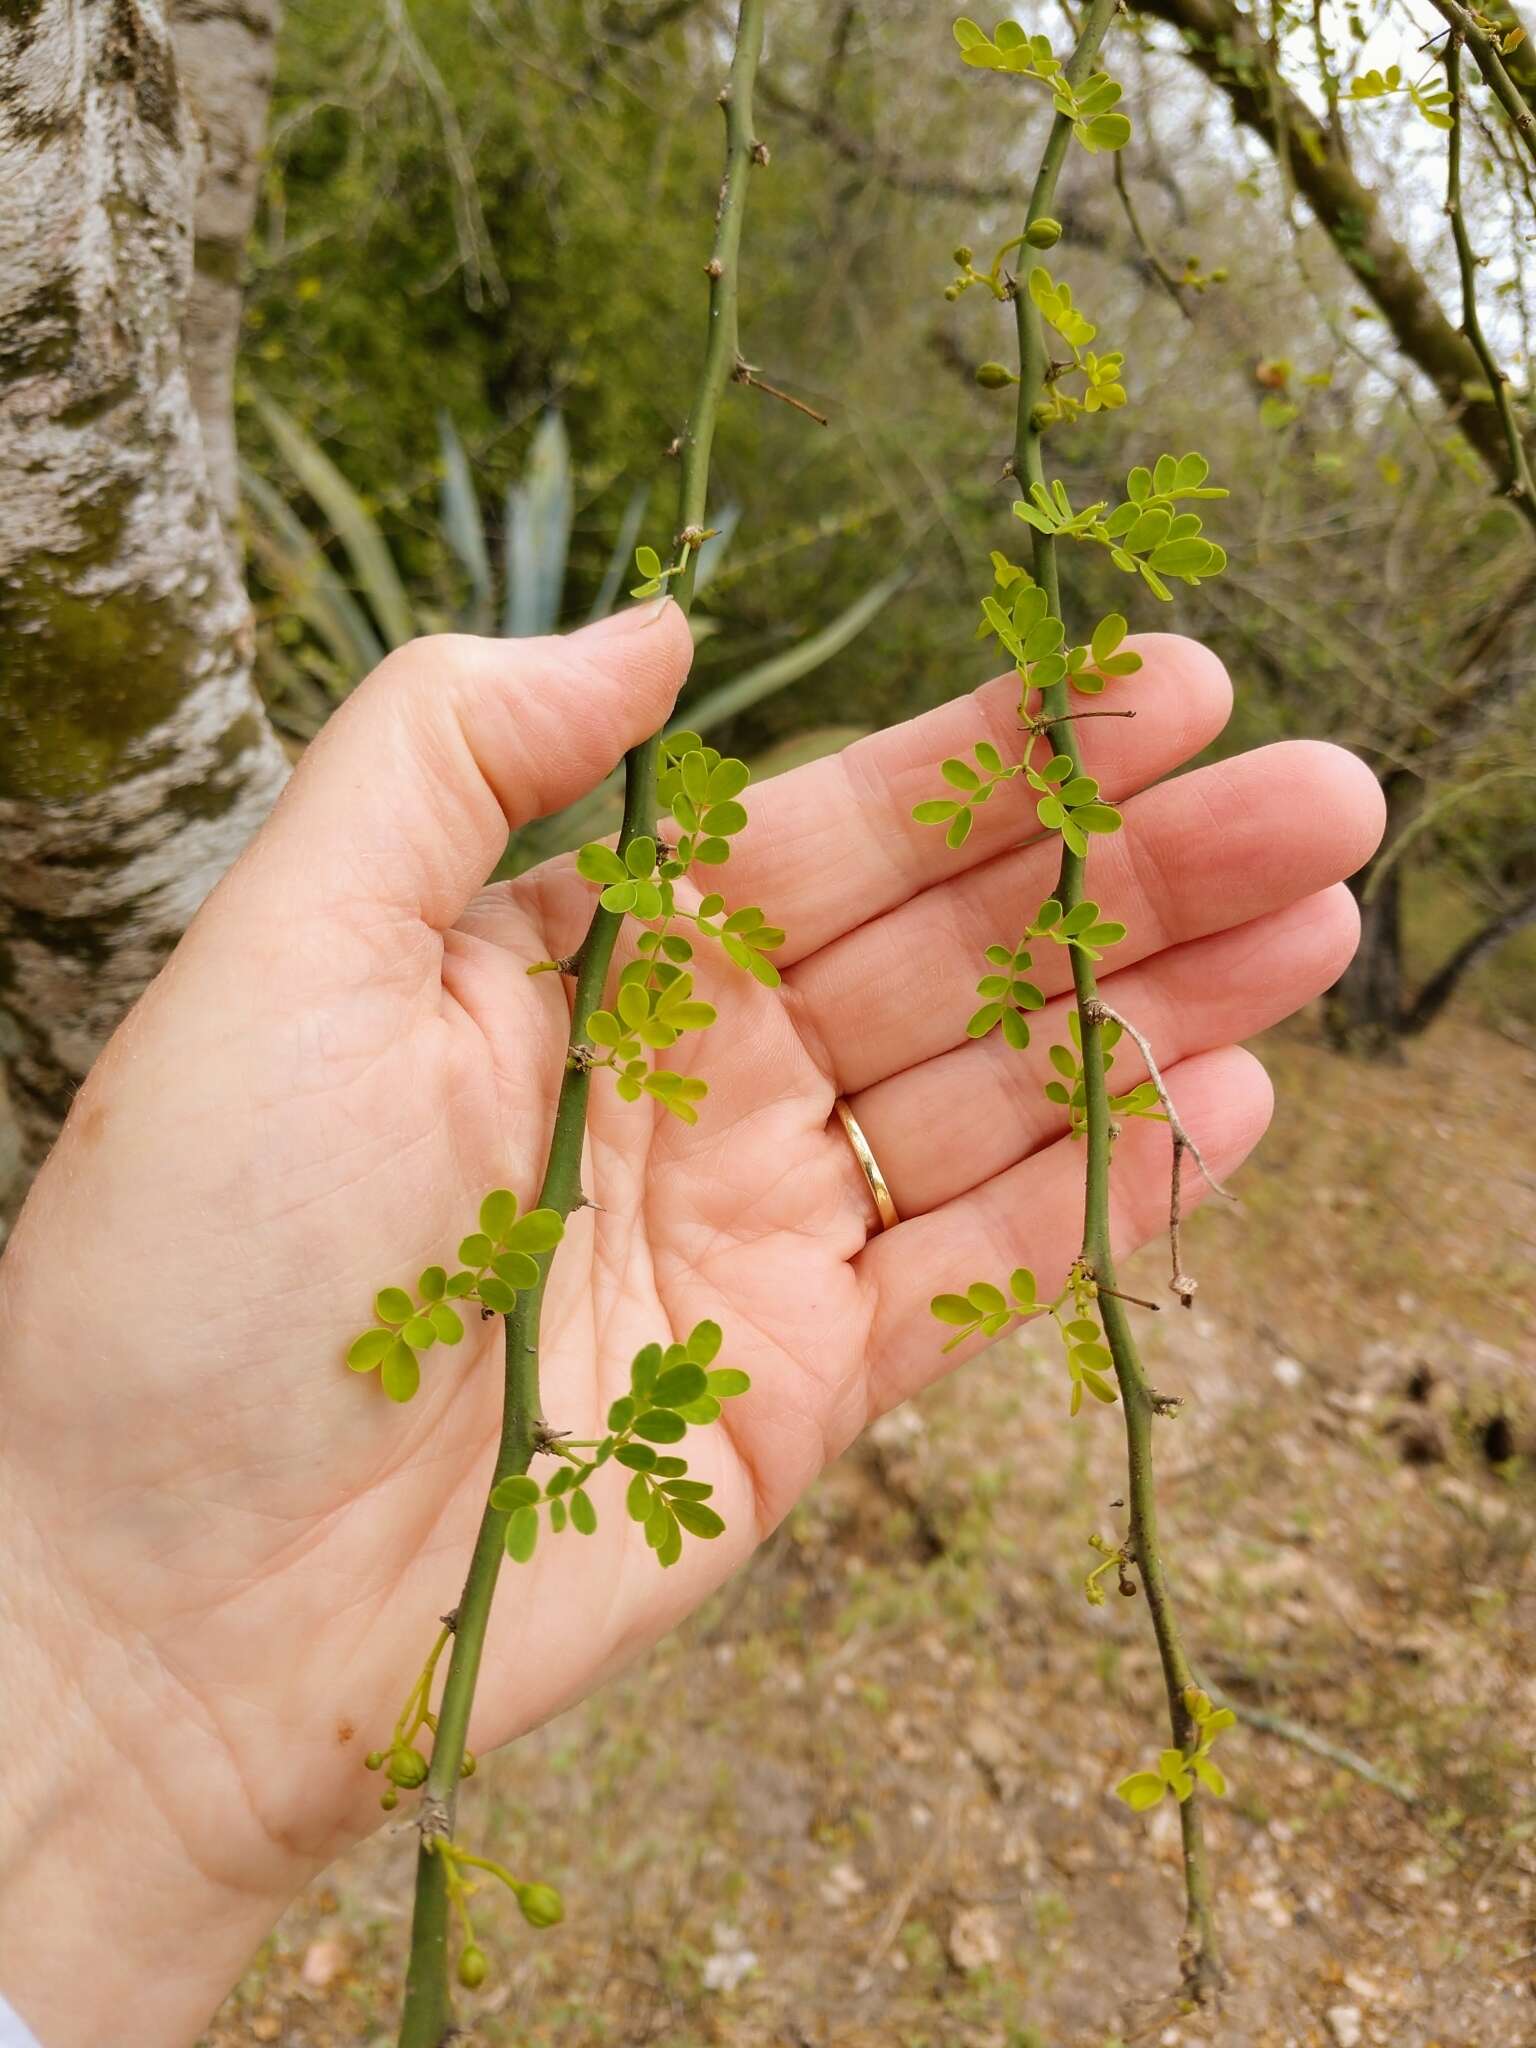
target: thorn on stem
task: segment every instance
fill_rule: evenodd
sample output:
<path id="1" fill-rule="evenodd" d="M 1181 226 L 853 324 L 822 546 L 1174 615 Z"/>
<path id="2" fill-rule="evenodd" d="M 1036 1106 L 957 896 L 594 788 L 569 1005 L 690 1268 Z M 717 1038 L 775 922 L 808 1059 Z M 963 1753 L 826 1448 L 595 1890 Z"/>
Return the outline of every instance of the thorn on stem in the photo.
<path id="1" fill-rule="evenodd" d="M 755 368 L 739 356 L 731 373 L 732 381 L 759 390 L 798 411 L 824 427 L 828 425 L 827 417 L 809 405 L 761 377 Z"/>
<path id="2" fill-rule="evenodd" d="M 1161 1312 L 1162 1305 L 1157 1302 L 1130 1294 L 1118 1289 L 1106 1286 L 1095 1281 L 1098 1294 L 1125 1301 L 1152 1312 Z"/>

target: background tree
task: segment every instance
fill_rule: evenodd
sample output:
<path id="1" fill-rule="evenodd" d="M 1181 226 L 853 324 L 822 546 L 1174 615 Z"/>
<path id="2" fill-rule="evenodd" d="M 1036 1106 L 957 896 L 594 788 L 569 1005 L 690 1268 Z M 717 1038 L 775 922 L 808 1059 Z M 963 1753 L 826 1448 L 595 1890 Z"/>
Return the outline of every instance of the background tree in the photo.
<path id="1" fill-rule="evenodd" d="M 41 1155 L 104 1038 L 158 967 L 201 899 L 270 807 L 286 766 L 253 684 L 251 616 L 229 523 L 235 510 L 230 398 L 238 323 L 238 276 L 272 64 L 276 1 L 179 8 L 169 26 L 157 8 L 44 0 L 0 26 L 0 149 L 6 166 L 0 210 L 0 585 L 6 680 L 0 694 L 0 989 L 9 1037 L 10 1090 L 28 1157 Z"/>

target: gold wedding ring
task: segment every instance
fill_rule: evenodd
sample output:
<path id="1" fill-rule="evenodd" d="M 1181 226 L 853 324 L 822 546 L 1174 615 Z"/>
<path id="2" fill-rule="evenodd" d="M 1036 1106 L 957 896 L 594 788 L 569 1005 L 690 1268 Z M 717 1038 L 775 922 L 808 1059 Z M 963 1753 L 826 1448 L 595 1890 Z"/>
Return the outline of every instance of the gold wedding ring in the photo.
<path id="1" fill-rule="evenodd" d="M 878 1215 L 880 1231 L 898 1224 L 900 1219 L 888 1185 L 865 1136 L 845 1099 L 839 1096 L 835 1101 L 834 1108 L 847 1136 L 856 1159 L 870 1189 Z"/>

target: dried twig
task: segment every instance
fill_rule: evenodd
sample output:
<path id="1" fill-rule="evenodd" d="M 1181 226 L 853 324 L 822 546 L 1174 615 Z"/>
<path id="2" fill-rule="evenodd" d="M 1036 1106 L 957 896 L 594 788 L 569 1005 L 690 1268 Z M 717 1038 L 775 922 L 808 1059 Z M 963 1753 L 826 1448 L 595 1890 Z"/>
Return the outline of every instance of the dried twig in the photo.
<path id="1" fill-rule="evenodd" d="M 1198 1283 L 1183 1271 L 1181 1252 L 1182 1205 L 1182 1160 L 1187 1151 L 1212 1190 L 1227 1201 L 1237 1200 L 1214 1176 L 1197 1145 L 1179 1116 L 1146 1036 L 1131 1022 L 1098 997 L 1088 1007 L 1102 1022 L 1114 1022 L 1137 1045 L 1168 1121 L 1173 1141 L 1169 1226 L 1172 1290 L 1186 1308 L 1191 1306 Z"/>

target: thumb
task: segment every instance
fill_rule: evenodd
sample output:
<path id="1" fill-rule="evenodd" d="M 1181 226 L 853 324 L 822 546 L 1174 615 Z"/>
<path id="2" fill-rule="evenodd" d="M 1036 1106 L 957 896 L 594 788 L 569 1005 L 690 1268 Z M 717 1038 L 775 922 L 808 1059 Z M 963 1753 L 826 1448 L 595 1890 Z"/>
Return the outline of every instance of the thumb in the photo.
<path id="1" fill-rule="evenodd" d="M 394 652 L 360 685 L 307 750 L 271 817 L 229 878 L 229 892 L 285 912 L 337 916 L 372 927 L 413 919 L 443 931 L 457 919 L 501 858 L 509 831 L 558 809 L 595 787 L 629 749 L 663 724 L 690 666 L 693 645 L 685 617 L 673 602 L 628 609 L 572 634 L 517 641 L 447 635 L 417 640 Z"/>

